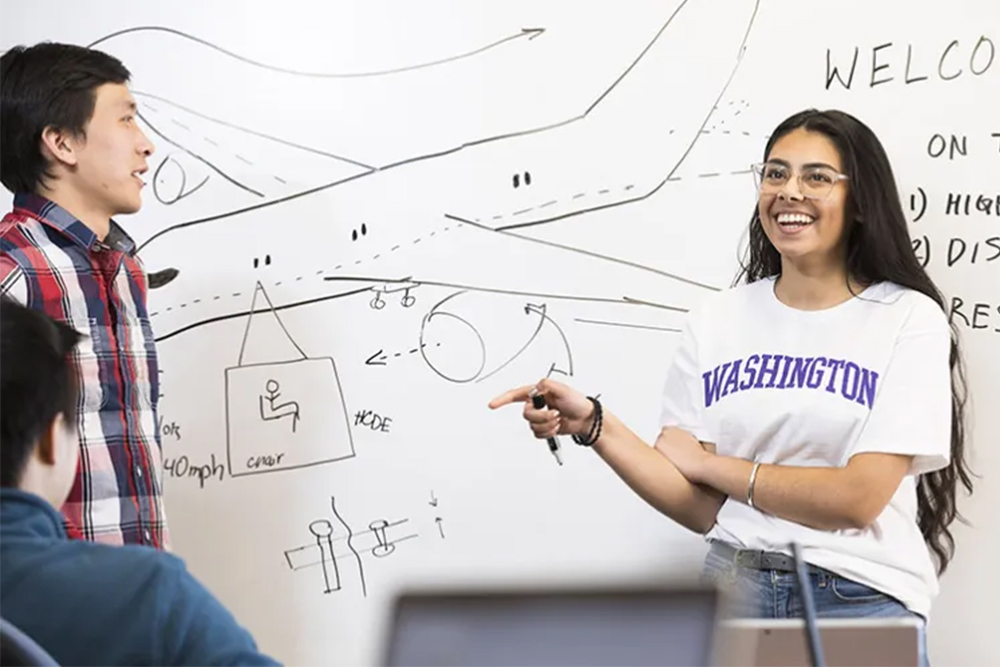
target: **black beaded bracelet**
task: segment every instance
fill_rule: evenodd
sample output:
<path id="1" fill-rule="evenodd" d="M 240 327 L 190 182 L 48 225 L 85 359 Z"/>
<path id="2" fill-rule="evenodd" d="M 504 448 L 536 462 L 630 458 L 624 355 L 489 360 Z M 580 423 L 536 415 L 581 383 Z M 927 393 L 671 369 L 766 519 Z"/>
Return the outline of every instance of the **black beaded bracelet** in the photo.
<path id="1" fill-rule="evenodd" d="M 594 407 L 594 412 L 593 423 L 589 433 L 585 438 L 577 434 L 573 434 L 572 438 L 575 443 L 582 446 L 589 447 L 593 446 L 600 437 L 602 431 L 603 421 L 603 409 L 600 401 L 593 397 L 586 397 L 591 401 Z"/>

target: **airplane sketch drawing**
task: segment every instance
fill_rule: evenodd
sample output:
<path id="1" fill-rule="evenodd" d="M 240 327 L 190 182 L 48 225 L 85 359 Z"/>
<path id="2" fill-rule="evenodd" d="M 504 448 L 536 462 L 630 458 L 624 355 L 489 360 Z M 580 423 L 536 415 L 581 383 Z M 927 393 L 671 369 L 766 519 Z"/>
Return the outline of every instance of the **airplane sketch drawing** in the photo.
<path id="1" fill-rule="evenodd" d="M 437 31 L 390 42 L 365 40 L 353 17 L 332 31 L 358 28 L 358 44 L 379 54 L 340 64 L 329 50 L 312 63 L 290 49 L 271 52 L 223 27 L 200 37 L 156 26 L 120 30 L 95 42 L 135 66 L 137 121 L 157 144 L 136 250 L 149 268 L 177 267 L 180 276 L 150 298 L 149 319 L 164 354 L 184 376 L 168 409 L 204 442 L 225 442 L 229 481 L 216 494 L 264 494 L 269 528 L 281 536 L 256 556 L 277 580 L 267 612 L 287 621 L 285 597 L 314 620 L 367 615 L 391 580 L 419 580 L 428 571 L 442 570 L 480 539 L 517 544 L 516 526 L 476 533 L 468 520 L 512 470 L 534 465 L 535 449 L 523 455 L 498 441 L 500 430 L 487 429 L 472 449 L 462 432 L 441 432 L 437 403 L 467 407 L 459 419 L 476 417 L 494 391 L 538 377 L 564 378 L 610 397 L 636 391 L 665 363 L 690 308 L 723 286 L 715 263 L 703 260 L 705 245 L 725 240 L 730 207 L 754 196 L 744 148 L 759 150 L 762 133 L 731 82 L 739 69 L 760 0 L 675 0 L 601 9 L 567 4 L 527 23 L 552 26 L 490 44 L 478 51 L 460 16 L 449 22 L 457 36 Z M 407 494 L 426 484 L 457 489 L 455 512 L 442 511 L 432 493 L 430 509 Z M 198 382 L 207 369 L 226 412 L 206 415 Z M 227 81 L 225 95 L 197 95 L 189 80 Z M 560 522 L 548 535 L 574 543 L 581 538 Z M 615 350 L 634 371 L 623 376 L 606 350 Z M 222 583 L 237 575 L 221 562 L 214 573 Z M 518 502 L 529 502 L 537 481 L 532 474 Z M 691 200 L 713 208 L 691 217 Z M 198 63 L 183 76 L 171 62 Z M 470 483 L 452 486 L 456 465 Z M 330 641 L 340 642 L 352 626 L 345 622 Z M 368 507 L 354 498 L 383 491 Z M 477 563 L 487 568 L 515 568 L 519 563 Z"/>
<path id="2" fill-rule="evenodd" d="M 355 532 L 338 511 L 336 497 L 330 497 L 332 519 L 324 518 L 312 521 L 308 528 L 316 542 L 286 550 L 284 554 L 288 568 L 293 571 L 319 566 L 323 575 L 323 594 L 340 591 L 352 583 L 357 583 L 363 596 L 367 596 L 368 588 L 362 554 L 370 554 L 376 558 L 384 558 L 394 553 L 399 543 L 418 537 L 418 533 L 406 532 L 405 527 L 409 519 L 390 521 L 384 519 L 372 520 L 365 531 Z"/>
<path id="3" fill-rule="evenodd" d="M 269 421 L 291 417 L 291 430 L 294 434 L 300 415 L 299 403 L 295 401 L 287 401 L 283 403 L 277 403 L 281 396 L 280 385 L 276 380 L 268 379 L 266 386 L 266 395 L 262 394 L 259 398 L 260 414 L 262 421 Z M 265 409 L 265 400 L 268 405 Z"/>
<path id="4" fill-rule="evenodd" d="M 358 254 L 364 244 L 334 245 L 322 265 L 305 256 L 277 282 L 296 283 L 296 290 L 282 293 L 278 308 L 284 310 L 355 295 L 357 289 L 331 292 L 329 280 L 340 280 L 340 268 L 409 255 L 442 238 L 441 221 L 487 249 L 480 282 L 467 280 L 446 261 L 428 265 L 415 262 L 404 268 L 410 284 L 450 283 L 486 293 L 511 286 L 503 260 L 520 247 L 541 246 L 548 250 L 541 261 L 574 258 L 566 277 L 609 269 L 613 263 L 623 270 L 607 282 L 642 278 L 644 273 L 687 287 L 670 298 L 681 306 L 718 287 L 609 246 L 596 239 L 586 244 L 571 234 L 551 236 L 552 222 L 586 218 L 613 207 L 632 207 L 662 199 L 697 141 L 718 130 L 724 94 L 738 68 L 760 2 L 744 0 L 719 25 L 718 37 L 732 57 L 718 58 L 719 46 L 691 45 L 676 37 L 714 11 L 711 2 L 684 0 L 665 10 L 657 31 L 636 49 L 616 79 L 597 83 L 587 100 L 556 118 L 465 135 L 428 133 L 411 153 L 406 142 L 383 146 L 336 135 L 311 142 L 293 126 L 272 124 L 281 110 L 262 108 L 261 120 L 199 100 L 179 98 L 177 87 L 159 93 L 160 79 L 174 75 L 160 71 L 143 78 L 143 90 L 137 92 L 143 122 L 173 150 L 154 181 L 159 206 L 143 213 L 155 223 L 139 250 L 154 264 L 177 257 L 172 248 L 198 245 L 198 239 L 230 234 L 235 224 L 249 229 L 281 215 L 289 238 L 313 239 L 312 248 L 330 248 L 315 228 L 299 228 L 319 211 L 340 210 L 347 238 L 364 225 L 355 215 L 356 192 L 393 192 L 417 181 L 438 217 L 416 217 L 403 225 L 382 220 L 383 245 L 366 257 Z M 608 156 L 572 165 L 586 181 L 550 184 L 537 161 L 551 158 L 532 147 L 543 139 L 554 155 L 632 122 L 624 98 L 654 105 L 640 115 L 642 124 L 660 119 L 661 126 L 642 126 L 651 133 L 642 147 L 658 145 L 660 158 L 638 173 L 624 172 L 620 183 L 595 182 L 595 173 L 606 174 Z M 243 72 L 250 82 L 256 73 L 301 92 L 310 105 L 330 94 L 340 72 L 309 72 L 277 67 L 178 30 L 148 26 L 117 31 L 94 41 L 111 50 L 139 48 L 139 43 L 182 47 L 185 52 L 212 54 L 205 67 Z M 247 315 L 227 294 L 186 295 L 180 303 L 173 284 L 162 290 L 150 318 L 157 318 L 157 341 L 163 341 L 227 318 Z M 690 57 L 705 59 L 704 85 L 681 103 L 653 96 L 662 67 L 681 77 L 676 53 L 694 50 Z M 520 169 L 513 189 L 507 175 L 504 190 L 528 195 L 530 200 L 505 199 L 474 176 L 479 166 L 492 164 L 495 151 L 502 157 L 517 151 L 534 165 Z M 367 286 L 374 292 L 369 305 L 377 311 L 385 307 L 398 275 L 372 270 Z M 457 197 L 446 174 L 471 170 L 468 196 Z M 661 288 L 647 279 L 631 306 L 642 310 Z M 384 74 L 409 71 L 404 67 L 373 71 L 391 96 L 397 77 Z M 549 38 L 532 27 L 520 44 L 527 50 Z M 505 250 L 496 252 L 472 238 L 476 233 L 493 237 Z M 369 200 L 368 230 L 372 229 L 382 202 Z M 412 288 L 395 297 L 407 308 L 417 303 Z M 473 382 L 494 370 L 491 366 L 455 379 Z M 192 280 L 203 270 L 188 263 L 179 269 Z M 588 287 L 565 297 L 585 299 L 598 296 Z M 537 291 L 526 296 L 531 304 L 547 298 Z M 460 58 L 473 58 L 480 50 L 463 51 Z M 446 58 L 427 67 L 449 66 Z M 381 160 L 377 152 L 384 149 L 392 154 Z M 511 42 L 517 33 L 489 47 Z M 294 178 L 287 169 L 301 169 Z"/>

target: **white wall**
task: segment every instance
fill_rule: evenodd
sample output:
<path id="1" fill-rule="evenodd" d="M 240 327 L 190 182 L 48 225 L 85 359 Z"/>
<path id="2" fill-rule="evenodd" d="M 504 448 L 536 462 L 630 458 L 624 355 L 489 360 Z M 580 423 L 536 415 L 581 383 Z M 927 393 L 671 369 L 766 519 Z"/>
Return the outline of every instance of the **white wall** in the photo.
<path id="1" fill-rule="evenodd" d="M 251 629 L 265 649 L 291 663 L 357 664 L 372 661 L 386 604 L 397 587 L 414 583 L 596 580 L 678 576 L 696 570 L 704 544 L 646 508 L 589 453 L 570 449 L 562 469 L 527 435 L 515 413 L 489 414 L 485 402 L 505 387 L 533 381 L 555 365 L 586 390 L 600 393 L 639 433 L 653 435 L 660 385 L 683 310 L 733 277 L 736 247 L 754 201 L 747 166 L 760 158 L 766 135 L 782 118 L 806 106 L 843 108 L 870 123 L 889 149 L 920 246 L 933 277 L 973 321 L 962 330 L 975 409 L 970 434 L 978 488 L 960 507 L 973 525 L 957 528 L 958 552 L 935 608 L 930 636 L 934 664 L 996 664 L 986 625 L 997 588 L 990 566 L 997 558 L 997 393 L 1000 298 L 997 193 L 1000 153 L 1000 10 L 993 0 L 928 3 L 847 1 L 819 6 L 790 0 L 587 3 L 336 2 L 73 3 L 3 3 L 0 48 L 46 39 L 86 43 L 137 25 L 171 28 L 120 33 L 99 45 L 127 62 L 147 129 L 159 146 L 143 211 L 126 222 L 150 271 L 175 265 L 182 276 L 149 298 L 163 365 L 164 453 L 173 466 L 165 487 L 176 550 Z M 320 558 L 309 522 L 327 519 L 340 537 L 339 515 L 357 534 L 358 558 L 336 541 L 341 590 L 326 594 L 320 567 L 295 568 Z M 301 410 L 293 440 L 287 418 L 264 423 L 257 414 L 257 398 L 272 378 Z M 283 452 L 282 464 L 327 463 L 245 477 L 247 459 Z M 962 137 L 965 155 L 930 157 L 936 135 Z M 827 60 L 847 70 L 858 48 L 852 87 L 827 82 Z M 396 550 L 380 558 L 372 522 L 383 519 Z M 948 214 L 949 194 L 973 196 L 969 214 Z M 355 422 L 368 412 L 390 420 L 380 429 Z M 949 267 L 948 249 L 963 240 L 968 250 Z M 975 211 L 976 196 L 993 197 L 990 212 Z M 193 477 L 187 464 L 205 467 L 208 479 Z M 235 59 L 214 46 L 272 68 Z M 528 221 L 545 224 L 496 232 Z"/>

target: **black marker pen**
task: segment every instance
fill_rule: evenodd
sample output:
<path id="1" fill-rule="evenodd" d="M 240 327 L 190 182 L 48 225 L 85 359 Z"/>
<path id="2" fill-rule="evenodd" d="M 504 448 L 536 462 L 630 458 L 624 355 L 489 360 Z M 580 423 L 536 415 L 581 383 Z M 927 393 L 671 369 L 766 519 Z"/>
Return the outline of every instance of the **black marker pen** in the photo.
<path id="1" fill-rule="evenodd" d="M 559 465 L 563 465 L 559 452 L 560 447 L 558 441 L 555 437 L 549 437 L 547 440 L 549 448 Z M 541 409 L 546 407 L 546 402 L 544 396 L 540 394 L 536 394 L 532 395 L 533 406 L 537 409 Z"/>

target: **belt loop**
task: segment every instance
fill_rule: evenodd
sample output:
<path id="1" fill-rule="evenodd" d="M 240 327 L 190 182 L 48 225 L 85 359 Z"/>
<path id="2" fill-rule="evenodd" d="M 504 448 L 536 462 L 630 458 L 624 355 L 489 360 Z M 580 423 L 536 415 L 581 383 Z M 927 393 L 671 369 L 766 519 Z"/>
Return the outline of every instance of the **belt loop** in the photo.
<path id="1" fill-rule="evenodd" d="M 740 567 L 740 559 L 741 549 L 734 547 L 730 547 L 733 549 L 732 556 L 732 562 L 735 567 Z"/>

